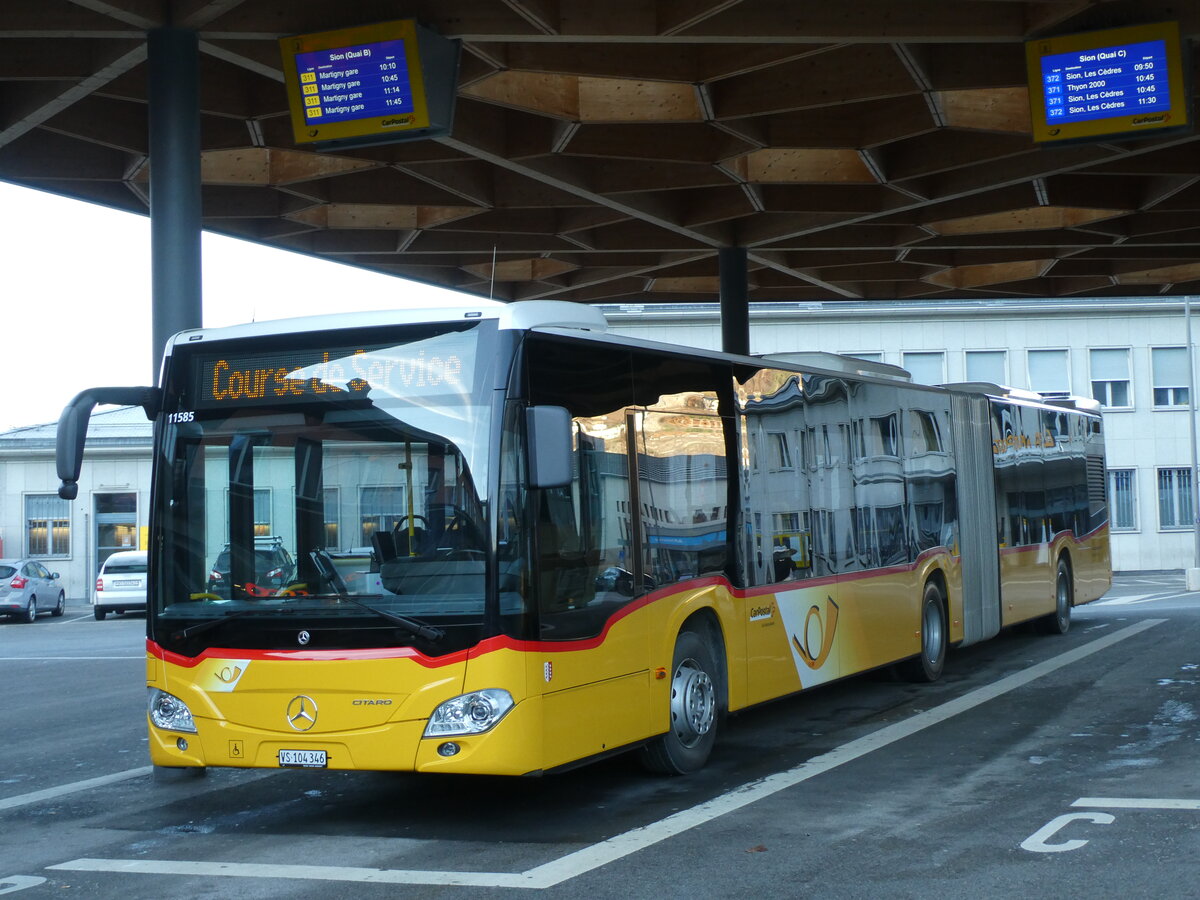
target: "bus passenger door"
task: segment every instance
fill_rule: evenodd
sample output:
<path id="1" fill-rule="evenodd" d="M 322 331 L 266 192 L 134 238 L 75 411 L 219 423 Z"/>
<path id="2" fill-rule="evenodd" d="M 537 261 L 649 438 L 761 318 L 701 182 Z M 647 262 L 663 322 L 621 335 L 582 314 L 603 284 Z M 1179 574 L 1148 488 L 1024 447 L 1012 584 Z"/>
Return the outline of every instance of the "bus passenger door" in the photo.
<path id="1" fill-rule="evenodd" d="M 570 487 L 539 490 L 535 495 L 537 564 L 536 583 L 539 611 L 539 652 L 535 663 L 542 688 L 545 729 L 545 769 L 610 751 L 649 736 L 648 632 L 637 607 L 646 587 L 635 579 L 629 543 L 630 482 L 624 409 L 604 415 L 573 418 L 574 475 Z"/>

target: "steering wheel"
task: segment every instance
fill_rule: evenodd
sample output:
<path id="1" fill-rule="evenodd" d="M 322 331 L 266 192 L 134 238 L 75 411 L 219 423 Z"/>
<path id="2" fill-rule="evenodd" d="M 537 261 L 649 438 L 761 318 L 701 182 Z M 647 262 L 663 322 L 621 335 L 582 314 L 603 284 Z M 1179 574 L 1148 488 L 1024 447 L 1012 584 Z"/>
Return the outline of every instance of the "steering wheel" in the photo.
<path id="1" fill-rule="evenodd" d="M 483 535 L 479 527 L 473 518 L 465 509 L 448 503 L 445 507 L 446 516 L 442 535 L 442 539 L 451 532 L 456 532 L 463 539 L 465 543 L 474 547 L 455 548 L 459 549 L 474 549 L 483 546 Z"/>

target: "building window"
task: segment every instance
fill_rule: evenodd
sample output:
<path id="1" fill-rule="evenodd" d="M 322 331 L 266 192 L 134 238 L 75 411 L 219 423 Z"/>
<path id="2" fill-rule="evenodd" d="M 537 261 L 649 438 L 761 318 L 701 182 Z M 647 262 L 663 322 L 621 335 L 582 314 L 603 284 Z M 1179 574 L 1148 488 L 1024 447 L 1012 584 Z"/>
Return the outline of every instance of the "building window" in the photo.
<path id="1" fill-rule="evenodd" d="M 404 489 L 400 487 L 385 486 L 383 487 L 363 487 L 360 493 L 360 528 L 361 544 L 365 546 L 371 544 L 372 535 L 377 532 L 391 532 L 407 519 Z"/>
<path id="2" fill-rule="evenodd" d="M 924 384 L 940 384 L 945 382 L 944 365 L 944 354 L 940 352 L 905 352 L 902 356 L 902 365 L 912 376 L 914 382 Z"/>
<path id="3" fill-rule="evenodd" d="M 323 488 L 323 504 L 325 543 L 325 548 L 336 549 L 340 548 L 339 535 L 339 507 L 340 497 L 338 488 Z"/>
<path id="4" fill-rule="evenodd" d="M 1130 399 L 1130 378 L 1129 351 L 1126 347 L 1119 349 L 1095 349 L 1090 351 L 1090 360 L 1092 395 L 1102 406 L 1110 408 L 1128 408 L 1132 405 Z"/>
<path id="5" fill-rule="evenodd" d="M 1006 350 L 989 350 L 987 351 L 966 351 L 965 358 L 965 373 L 967 382 L 982 382 L 1003 385 L 1008 384 Z"/>
<path id="6" fill-rule="evenodd" d="M 70 503 L 54 494 L 27 495 L 25 499 L 26 519 L 26 544 L 29 556 L 46 557 L 67 557 L 70 552 Z"/>
<path id="7" fill-rule="evenodd" d="M 1158 470 L 1157 476 L 1160 529 L 1189 529 L 1193 527 L 1192 495 L 1192 474 L 1190 468 L 1163 468 Z"/>
<path id="8" fill-rule="evenodd" d="M 1068 362 L 1068 350 L 1028 350 L 1027 355 L 1027 363 L 1030 389 L 1045 395 L 1053 395 L 1068 396 L 1071 392 Z"/>
<path id="9" fill-rule="evenodd" d="M 1188 386 L 1191 381 L 1186 348 L 1180 347 L 1152 348 L 1152 370 L 1154 407 L 1174 407 L 1187 406 L 1189 402 Z"/>
<path id="10" fill-rule="evenodd" d="M 786 433 L 778 432 L 769 432 L 768 437 L 771 448 L 771 463 L 773 468 L 779 469 L 792 468 L 792 458 Z"/>
<path id="11" fill-rule="evenodd" d="M 256 537 L 272 535 L 271 496 L 271 489 L 254 489 L 254 533 Z"/>
<path id="12" fill-rule="evenodd" d="M 1114 469 L 1109 471 L 1110 526 L 1113 531 L 1136 531 L 1138 527 L 1135 483 L 1135 469 Z"/>

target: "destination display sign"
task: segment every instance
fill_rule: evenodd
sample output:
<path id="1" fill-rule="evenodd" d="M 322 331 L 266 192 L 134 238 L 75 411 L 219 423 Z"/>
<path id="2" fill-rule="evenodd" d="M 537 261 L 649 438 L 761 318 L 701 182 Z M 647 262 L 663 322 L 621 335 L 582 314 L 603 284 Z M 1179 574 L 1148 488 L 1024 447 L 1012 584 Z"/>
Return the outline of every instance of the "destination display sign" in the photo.
<path id="1" fill-rule="evenodd" d="M 456 91 L 460 42 L 442 37 L 410 19 L 282 38 L 280 44 L 295 142 L 314 145 L 314 149 L 329 149 L 420 138 L 450 132 Z"/>
<path id="2" fill-rule="evenodd" d="M 473 331 L 447 333 L 408 343 L 379 346 L 353 346 L 267 352 L 242 352 L 198 355 L 194 362 L 195 408 L 238 407 L 369 399 L 373 401 L 465 393 L 472 384 L 477 337 Z"/>
<path id="3" fill-rule="evenodd" d="M 1037 40 L 1026 45 L 1033 132 L 1035 140 L 1045 142 L 1136 137 L 1166 129 L 1178 130 L 1189 126 L 1188 101 L 1183 83 L 1178 24 L 1169 22 Z"/>

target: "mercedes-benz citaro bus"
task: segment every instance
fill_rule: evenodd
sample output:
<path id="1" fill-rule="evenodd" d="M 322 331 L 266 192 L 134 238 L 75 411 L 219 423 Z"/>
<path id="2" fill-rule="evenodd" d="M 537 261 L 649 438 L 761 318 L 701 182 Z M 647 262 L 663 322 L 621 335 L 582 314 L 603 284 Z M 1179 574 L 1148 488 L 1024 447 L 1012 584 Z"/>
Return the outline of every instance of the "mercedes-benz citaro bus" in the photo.
<path id="1" fill-rule="evenodd" d="M 159 387 L 85 390 L 62 412 L 57 460 L 64 498 L 76 496 L 88 417 L 95 403 L 140 404 L 155 421 L 146 656 L 151 760 L 156 767 L 286 767 L 523 775 L 548 772 L 635 748 L 654 771 L 685 774 L 704 766 L 726 714 L 870 669 L 893 665 L 919 681 L 939 678 L 948 648 L 978 642 L 1019 621 L 1066 632 L 1073 606 L 1101 597 L 1111 583 L 1101 421 L 1094 401 L 1042 398 L 992 385 L 922 386 L 895 367 L 824 353 L 762 358 L 701 351 L 606 334 L 603 315 L 587 306 L 551 301 L 488 307 L 336 315 L 181 332 L 166 347 Z M 287 552 L 286 578 L 260 573 L 264 540 Z"/>

